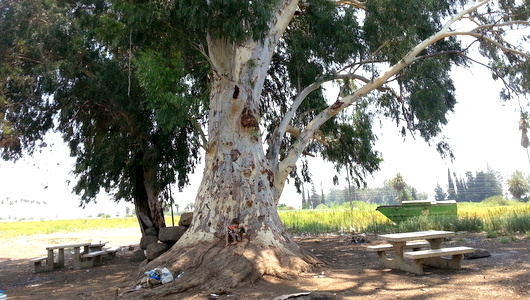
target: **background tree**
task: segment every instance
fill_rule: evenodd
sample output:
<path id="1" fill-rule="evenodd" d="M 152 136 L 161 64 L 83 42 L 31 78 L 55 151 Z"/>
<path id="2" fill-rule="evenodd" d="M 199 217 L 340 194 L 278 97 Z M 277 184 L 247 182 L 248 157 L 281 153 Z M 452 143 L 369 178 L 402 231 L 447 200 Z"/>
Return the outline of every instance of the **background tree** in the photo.
<path id="1" fill-rule="evenodd" d="M 512 195 L 517 200 L 521 201 L 524 195 L 525 195 L 529 192 L 530 188 L 529 182 L 528 181 L 524 176 L 522 172 L 518 170 L 516 170 L 508 180 L 507 182 L 508 186 L 508 190 Z"/>
<path id="2" fill-rule="evenodd" d="M 450 200 L 456 200 L 457 198 L 456 192 L 455 185 L 451 176 L 450 170 L 448 168 L 448 182 L 447 195 L 447 199 Z"/>
<path id="3" fill-rule="evenodd" d="M 143 74 L 141 83 L 132 73 L 131 62 L 132 32 L 124 28 L 102 28 L 109 25 L 108 18 L 116 18 L 114 9 L 99 1 L 94 1 L 94 5 L 64 1 L 10 1 L 1 20 L 2 31 L 9 32 L 2 45 L 2 92 L 7 101 L 0 101 L 0 107 L 5 116 L 2 121 L 1 142 L 3 158 L 17 160 L 25 151 L 31 155 L 46 132 L 54 128 L 60 131 L 70 147 L 71 155 L 77 158 L 73 173 L 78 179 L 73 191 L 81 196 L 81 205 L 94 200 L 100 191 L 113 192 L 114 199 L 134 202 L 136 213 L 146 215 L 157 229 L 165 226 L 159 195 L 169 184 L 176 183 L 180 189 L 188 182 L 188 173 L 192 171 L 198 158 L 199 138 L 190 131 L 197 119 L 167 118 L 167 109 L 178 109 L 180 116 L 190 113 L 181 100 L 191 96 L 200 104 L 200 84 L 184 92 L 183 84 L 174 81 L 182 77 L 180 61 L 171 56 L 165 58 L 164 67 L 160 67 L 160 55 L 142 53 L 136 60 L 134 72 Z M 165 106 L 154 109 L 148 100 L 155 98 L 165 102 Z M 135 32 L 135 40 L 145 41 L 147 32 Z M 149 84 L 166 86 L 165 91 L 155 90 Z M 138 18 L 143 19 L 149 16 L 150 10 L 144 10 Z M 124 43 L 108 40 L 112 37 L 129 41 Z M 139 221 L 143 233 L 146 225 Z M 127 13 L 120 16 L 127 19 Z"/>
<path id="4" fill-rule="evenodd" d="M 321 202 L 321 196 L 318 194 L 314 185 L 313 184 L 311 190 L 310 194 L 309 199 L 310 208 L 315 209 Z"/>
<path id="5" fill-rule="evenodd" d="M 438 183 L 434 191 L 435 194 L 434 197 L 436 201 L 443 201 L 447 199 L 447 193 L 445 193 L 442 187 L 441 187 Z"/>
<path id="6" fill-rule="evenodd" d="M 265 274 L 283 277 L 306 271 L 319 262 L 315 258 L 302 252 L 282 225 L 275 208 L 289 176 L 297 186 L 311 180 L 303 155 L 317 155 L 354 175 L 357 182 L 364 184 L 364 178 L 379 167 L 381 156 L 372 148 L 376 138 L 371 128 L 375 116 L 390 117 L 402 135 L 415 134 L 432 143 L 444 155 L 452 155 L 446 140 L 438 136 L 456 102 L 450 71 L 453 65 L 466 66 L 476 61 L 471 46 L 476 45 L 489 62 L 482 64 L 505 82 L 504 100 L 528 93 L 528 56 L 513 30 L 508 43 L 503 28 L 517 29 L 528 26 L 528 10 L 523 1 L 465 1 L 380 0 L 376 1 L 284 0 L 245 1 L 235 0 L 189 1 L 47 0 L 34 2 L 43 6 L 39 12 L 60 9 L 41 25 L 38 18 L 22 16 L 1 24 L 36 25 L 31 31 L 66 39 L 35 39 L 28 33 L 20 43 L 8 42 L 4 48 L 10 53 L 7 73 L 3 73 L 2 124 L 5 153 L 17 153 L 26 138 L 30 147 L 39 141 L 43 133 L 53 127 L 53 117 L 74 117 L 74 122 L 57 126 L 69 143 L 77 146 L 73 154 L 95 159 L 82 160 L 75 165 L 86 177 L 82 185 L 91 183 L 92 162 L 106 161 L 104 130 L 114 130 L 108 143 L 127 142 L 128 154 L 111 161 L 136 167 L 137 173 L 120 174 L 115 177 L 101 176 L 101 183 L 116 184 L 114 178 L 143 179 L 129 175 L 144 173 L 151 182 L 166 174 L 153 167 L 177 168 L 179 175 L 192 172 L 198 146 L 205 150 L 203 179 L 196 198 L 193 222 L 186 233 L 172 249 L 148 264 L 137 274 L 138 281 L 145 276 L 143 271 L 165 265 L 184 276 L 152 293 L 168 294 L 195 287 L 212 291 L 224 291 L 240 284 L 256 280 Z M 234 247 L 222 247 L 227 222 L 237 216 L 249 230 L 248 239 Z M 169 156 L 159 154 L 157 144 L 178 133 L 186 148 Z M 16 127 L 29 119 L 30 108 L 41 121 L 36 127 Z M 115 85 L 117 91 L 107 98 L 91 87 L 90 82 L 110 92 Z M 323 92 L 323 83 L 338 85 L 339 91 L 333 95 Z M 160 132 L 159 140 L 144 135 Z M 18 102 L 27 104 L 25 109 L 16 110 Z M 127 137 L 138 138 L 137 142 L 119 139 Z M 164 158 L 178 159 L 176 163 L 168 163 Z M 80 88 L 81 95 L 69 93 Z M 106 112 L 109 117 L 97 118 Z"/>
<path id="7" fill-rule="evenodd" d="M 466 188 L 465 183 L 462 178 L 458 178 L 455 172 L 453 175 L 455 179 L 457 193 L 456 198 L 457 202 L 466 202 Z"/>
<path id="8" fill-rule="evenodd" d="M 407 185 L 400 173 L 397 173 L 395 177 L 391 179 L 390 183 L 392 187 L 396 192 L 397 196 L 396 197 L 397 202 L 400 203 L 403 201 L 409 200 L 410 197 L 406 190 Z"/>
<path id="9" fill-rule="evenodd" d="M 466 179 L 461 179 L 459 184 L 457 197 L 458 201 L 479 202 L 489 197 L 503 194 L 502 187 L 502 178 L 498 172 L 489 168 L 487 172 L 479 171 L 474 175 L 471 171 L 466 171 L 465 175 Z"/>

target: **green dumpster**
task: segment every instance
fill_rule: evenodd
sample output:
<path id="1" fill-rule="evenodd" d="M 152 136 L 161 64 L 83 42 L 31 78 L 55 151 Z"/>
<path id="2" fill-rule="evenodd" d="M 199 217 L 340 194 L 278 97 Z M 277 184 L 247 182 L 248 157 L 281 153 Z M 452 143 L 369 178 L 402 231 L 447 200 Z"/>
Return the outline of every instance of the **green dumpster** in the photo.
<path id="1" fill-rule="evenodd" d="M 380 206 L 376 209 L 395 223 L 400 222 L 412 217 L 424 215 L 447 216 L 457 217 L 457 206 L 455 200 L 437 201 L 422 200 L 420 201 L 403 201 L 401 205 L 390 205 Z"/>

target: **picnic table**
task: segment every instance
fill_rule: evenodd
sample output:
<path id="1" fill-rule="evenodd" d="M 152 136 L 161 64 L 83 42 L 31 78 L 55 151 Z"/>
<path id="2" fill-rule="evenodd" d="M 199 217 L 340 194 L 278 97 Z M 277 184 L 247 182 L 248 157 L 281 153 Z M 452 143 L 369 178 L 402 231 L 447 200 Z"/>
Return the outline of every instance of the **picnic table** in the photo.
<path id="1" fill-rule="evenodd" d="M 455 232 L 447 231 L 425 231 L 379 235 L 378 239 L 384 240 L 389 243 L 387 245 L 369 246 L 368 250 L 377 252 L 380 260 L 385 267 L 394 269 L 398 269 L 422 275 L 424 265 L 434 266 L 442 268 L 450 268 L 457 269 L 461 268 L 461 261 L 464 253 L 472 253 L 475 249 L 468 247 L 451 247 L 441 248 L 441 244 L 446 238 L 455 236 Z M 389 250 L 394 252 L 394 258 L 388 258 L 386 254 Z M 443 258 L 450 255 L 450 259 Z M 408 252 L 405 250 L 413 250 Z"/>
<path id="2" fill-rule="evenodd" d="M 101 263 L 101 257 L 103 254 L 107 254 L 108 251 L 103 249 L 107 242 L 100 242 L 96 243 L 86 242 L 85 243 L 67 244 L 50 246 L 46 247 L 47 252 L 47 256 L 36 258 L 31 260 L 35 268 L 35 272 L 51 271 L 55 268 L 63 268 L 65 265 L 65 249 L 73 249 L 73 266 L 77 268 L 84 268 L 93 266 L 95 264 Z M 113 249 L 108 253 L 115 254 L 116 250 Z M 57 255 L 55 255 L 55 251 L 57 251 Z M 57 261 L 55 261 L 55 257 L 57 257 Z"/>

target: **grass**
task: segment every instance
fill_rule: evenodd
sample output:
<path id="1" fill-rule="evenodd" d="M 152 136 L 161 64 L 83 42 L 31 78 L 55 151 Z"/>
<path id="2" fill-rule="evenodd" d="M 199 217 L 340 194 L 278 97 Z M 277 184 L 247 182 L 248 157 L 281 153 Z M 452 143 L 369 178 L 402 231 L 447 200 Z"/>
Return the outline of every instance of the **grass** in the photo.
<path id="1" fill-rule="evenodd" d="M 18 236 L 25 236 L 37 234 L 50 234 L 60 232 L 72 232 L 96 229 L 128 228 L 138 226 L 138 222 L 136 218 L 105 218 L 103 219 L 84 219 L 62 220 L 25 221 L 13 222 L 0 222 L 0 236 L 6 239 Z"/>
<path id="2" fill-rule="evenodd" d="M 7 222 L 0 222 L 0 236 L 5 239 L 20 236 L 27 236 L 37 234 L 51 234 L 61 232 L 72 232 L 96 229 L 132 228 L 137 228 L 139 225 L 136 217 L 130 217 L 126 218 L 108 218 L 86 219 L 58 220 L 29 221 Z M 171 217 L 166 217 L 166 224 L 171 225 L 172 223 Z M 178 224 L 179 217 L 175 215 L 175 224 Z"/>
<path id="3" fill-rule="evenodd" d="M 486 231 L 489 235 L 496 236 L 514 234 L 530 233 L 530 204 L 511 201 L 487 201 L 479 203 L 458 203 L 458 218 L 449 217 L 419 216 L 398 224 L 394 224 L 374 209 L 378 206 L 364 204 L 356 207 L 352 210 L 347 209 L 284 211 L 279 212 L 283 223 L 292 233 L 320 233 L 333 232 L 337 233 L 346 232 L 363 232 L 376 233 L 405 232 L 423 230 L 444 230 L 477 232 Z"/>
<path id="4" fill-rule="evenodd" d="M 458 218 L 423 216 L 410 219 L 399 224 L 394 224 L 374 208 L 378 206 L 360 202 L 355 204 L 354 209 L 290 210 L 283 210 L 279 211 L 280 218 L 288 230 L 295 234 L 307 233 L 311 234 L 360 232 L 377 233 L 403 232 L 434 229 L 442 230 L 478 232 L 485 231 L 489 237 L 509 236 L 516 234 L 525 234 L 530 237 L 530 204 L 510 201 L 500 204 L 496 202 L 480 203 L 458 203 Z M 42 221 L 0 222 L 0 236 L 6 239 L 18 236 L 38 234 L 48 234 L 60 232 L 71 232 L 95 229 L 129 228 L 139 226 L 136 217 L 130 218 L 112 218 Z M 172 223 L 171 217 L 166 217 L 166 223 L 169 227 Z M 178 224 L 179 217 L 175 217 L 175 224 Z"/>

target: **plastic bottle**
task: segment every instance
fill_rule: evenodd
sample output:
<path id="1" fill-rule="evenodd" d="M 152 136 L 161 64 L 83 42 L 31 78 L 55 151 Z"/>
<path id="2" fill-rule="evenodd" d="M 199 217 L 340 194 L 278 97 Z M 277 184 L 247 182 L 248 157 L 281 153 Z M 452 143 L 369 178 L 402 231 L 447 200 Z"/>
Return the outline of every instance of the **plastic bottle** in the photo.
<path id="1" fill-rule="evenodd" d="M 4 291 L 0 290 L 0 300 L 6 300 L 7 299 L 7 295 L 4 294 Z"/>

